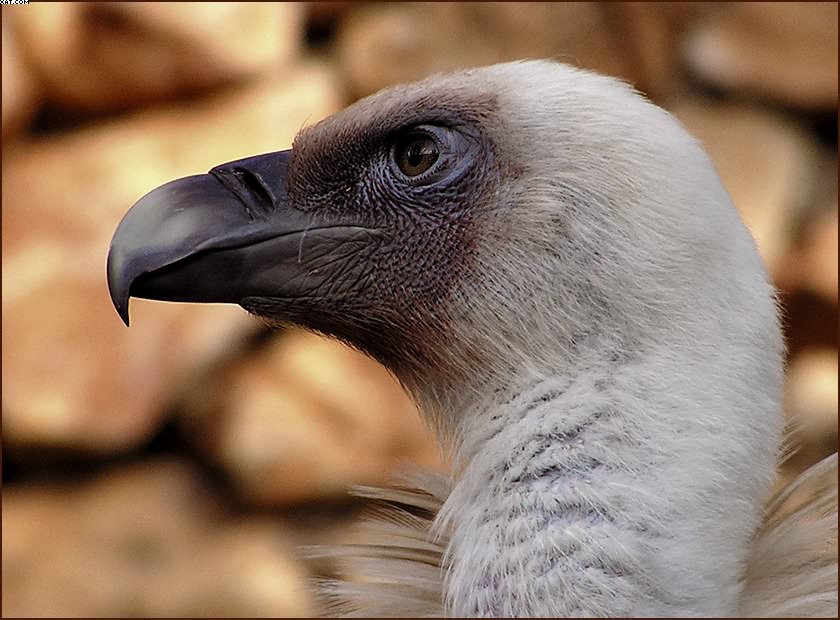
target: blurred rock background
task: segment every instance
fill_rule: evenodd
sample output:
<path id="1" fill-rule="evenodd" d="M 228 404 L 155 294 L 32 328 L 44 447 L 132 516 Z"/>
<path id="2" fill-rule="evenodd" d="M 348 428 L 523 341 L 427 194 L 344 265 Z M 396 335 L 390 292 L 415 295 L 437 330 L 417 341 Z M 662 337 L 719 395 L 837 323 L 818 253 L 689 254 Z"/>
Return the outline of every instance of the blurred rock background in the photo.
<path id="1" fill-rule="evenodd" d="M 251 154 L 287 148 L 299 129 L 382 87 L 442 70 L 526 57 L 550 57 L 621 77 L 673 112 L 706 144 L 780 289 L 790 353 L 786 408 L 798 451 L 782 472 L 783 481 L 837 446 L 837 104 L 837 3 L 628 3 L 496 4 L 264 3 L 41 3 L 2 7 L 2 212 L 3 616 L 301 616 L 313 610 L 305 579 L 332 568 L 295 559 L 295 545 L 340 540 L 362 504 L 345 496 L 348 484 L 386 484 L 402 462 L 446 468 L 412 405 L 381 366 L 340 345 L 300 332 L 269 333 L 238 308 L 132 301 L 132 329 L 123 327 L 109 301 L 104 266 L 110 235 L 134 200 L 160 183 Z"/>

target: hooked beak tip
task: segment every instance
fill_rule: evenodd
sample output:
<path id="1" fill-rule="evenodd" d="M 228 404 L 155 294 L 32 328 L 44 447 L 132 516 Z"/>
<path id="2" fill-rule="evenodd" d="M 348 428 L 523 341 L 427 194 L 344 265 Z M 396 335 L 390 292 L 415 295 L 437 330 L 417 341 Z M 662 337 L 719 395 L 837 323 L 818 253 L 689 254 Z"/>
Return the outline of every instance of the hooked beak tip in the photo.
<path id="1" fill-rule="evenodd" d="M 126 327 L 130 327 L 129 313 L 128 308 L 128 302 L 127 299 L 125 304 L 121 306 L 116 304 L 115 305 L 117 312 Z"/>
<path id="2" fill-rule="evenodd" d="M 115 269 L 114 262 L 113 247 L 108 256 L 107 283 L 111 300 L 114 307 L 124 324 L 129 327 L 129 320 L 130 282 L 126 285 L 124 278 L 124 274 Z"/>

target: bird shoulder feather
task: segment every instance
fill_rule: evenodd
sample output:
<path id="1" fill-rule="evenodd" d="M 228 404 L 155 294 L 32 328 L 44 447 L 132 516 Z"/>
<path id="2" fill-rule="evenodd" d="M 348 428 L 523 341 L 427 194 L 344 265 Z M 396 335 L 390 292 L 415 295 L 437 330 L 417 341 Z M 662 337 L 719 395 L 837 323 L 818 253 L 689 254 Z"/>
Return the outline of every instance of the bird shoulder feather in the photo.
<path id="1" fill-rule="evenodd" d="M 442 589 L 443 560 L 449 539 L 448 533 L 434 527 L 436 515 L 452 489 L 452 480 L 439 474 L 416 471 L 405 475 L 394 488 L 356 487 L 353 495 L 372 500 L 372 506 L 356 525 L 354 541 L 346 544 L 308 547 L 303 554 L 309 558 L 331 558 L 338 566 L 337 577 L 316 580 L 320 616 L 335 617 L 440 617 L 444 615 Z M 835 453 L 809 468 L 775 493 L 767 503 L 762 526 L 757 530 L 745 576 L 738 614 L 744 617 L 838 617 L 838 457 Z"/>

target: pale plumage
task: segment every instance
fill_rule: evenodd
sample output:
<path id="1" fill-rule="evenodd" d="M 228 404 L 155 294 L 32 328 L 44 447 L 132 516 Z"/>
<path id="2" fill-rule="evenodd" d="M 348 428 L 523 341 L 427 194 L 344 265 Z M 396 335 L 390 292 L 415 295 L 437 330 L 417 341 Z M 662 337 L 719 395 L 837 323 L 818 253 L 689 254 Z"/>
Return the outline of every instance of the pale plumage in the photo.
<path id="1" fill-rule="evenodd" d="M 397 488 L 356 488 L 353 494 L 376 501 L 369 513 L 359 521 L 352 541 L 343 545 L 302 548 L 303 558 L 331 558 L 340 568 L 342 577 L 314 581 L 320 615 L 327 617 L 439 617 L 443 615 L 442 560 L 449 541 L 449 532 L 432 531 L 433 520 L 449 494 L 452 481 L 438 476 L 416 473 L 402 481 L 403 485 Z M 775 494 L 767 503 L 764 518 L 752 545 L 735 616 L 755 618 L 778 617 L 837 617 L 837 571 L 838 523 L 837 453 L 805 471 Z"/>
<path id="2" fill-rule="evenodd" d="M 836 489 L 785 520 L 763 511 L 776 471 L 783 421 L 781 406 L 783 344 L 773 289 L 751 239 L 703 150 L 675 119 L 616 80 L 550 62 L 528 61 L 454 73 L 383 91 L 300 133 L 292 150 L 242 160 L 160 187 L 137 203 L 117 229 L 108 262 L 112 298 L 126 320 L 130 295 L 173 300 L 234 302 L 272 322 L 292 322 L 344 340 L 382 361 L 403 382 L 454 461 L 451 482 L 422 477 L 419 492 L 364 491 L 408 510 L 384 510 L 385 524 L 367 526 L 363 546 L 319 550 L 351 561 L 358 583 L 327 582 L 329 610 L 371 615 L 565 616 L 726 616 L 791 611 L 821 614 L 838 596 L 825 579 L 836 572 Z M 788 575 L 793 565 L 812 576 L 815 589 Z M 796 558 L 777 554 L 801 536 Z M 820 469 L 801 484 L 826 479 Z M 813 536 L 831 535 L 825 548 Z"/>

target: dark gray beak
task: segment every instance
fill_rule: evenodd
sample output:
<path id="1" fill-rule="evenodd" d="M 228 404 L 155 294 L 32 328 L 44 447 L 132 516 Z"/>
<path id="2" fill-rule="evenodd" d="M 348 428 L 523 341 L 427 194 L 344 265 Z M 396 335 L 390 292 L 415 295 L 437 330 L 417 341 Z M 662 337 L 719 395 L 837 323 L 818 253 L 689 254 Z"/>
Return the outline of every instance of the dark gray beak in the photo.
<path id="1" fill-rule="evenodd" d="M 187 177 L 165 184 L 142 197 L 126 214 L 115 231 L 108 256 L 107 273 L 111 298 L 121 318 L 129 325 L 128 303 L 131 296 L 168 301 L 240 303 L 247 298 L 297 297 L 317 289 L 331 275 L 323 267 L 347 255 L 347 247 L 357 246 L 374 231 L 340 222 L 324 222 L 316 212 L 305 212 L 290 207 L 286 192 L 290 150 L 243 159 L 218 166 L 206 174 Z"/>

